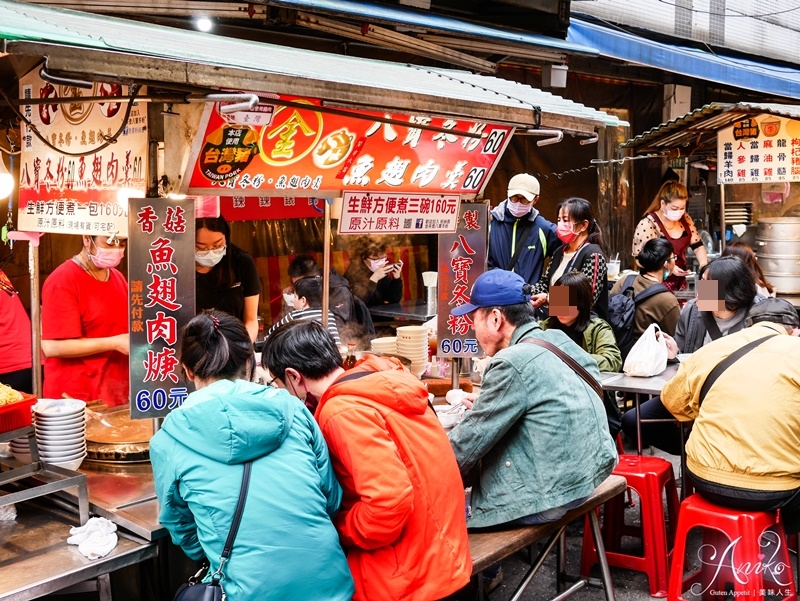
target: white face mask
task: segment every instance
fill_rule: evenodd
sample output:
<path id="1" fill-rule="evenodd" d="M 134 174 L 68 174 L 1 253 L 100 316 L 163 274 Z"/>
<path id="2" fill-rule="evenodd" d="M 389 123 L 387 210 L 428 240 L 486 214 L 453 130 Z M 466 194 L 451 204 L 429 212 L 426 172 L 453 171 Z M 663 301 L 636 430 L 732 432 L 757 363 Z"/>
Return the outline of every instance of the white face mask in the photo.
<path id="1" fill-rule="evenodd" d="M 195 250 L 195 260 L 198 265 L 205 267 L 213 267 L 219 263 L 226 253 L 226 246 L 220 247 L 222 248 L 200 251 Z"/>
<path id="2" fill-rule="evenodd" d="M 534 204 L 530 203 L 528 204 L 524 204 L 517 202 L 513 201 L 509 199 L 507 203 L 508 208 L 510 213 L 515 217 L 519 218 L 529 214 Z"/>
<path id="3" fill-rule="evenodd" d="M 685 210 L 681 209 L 672 210 L 668 210 L 664 209 L 664 214 L 667 219 L 673 221 L 679 221 L 684 214 L 685 214 Z"/>
<path id="4" fill-rule="evenodd" d="M 297 298 L 296 294 L 292 293 L 284 293 L 283 296 L 285 303 L 289 306 L 294 307 L 295 301 L 296 303 Z"/>
<path id="5" fill-rule="evenodd" d="M 381 259 L 368 259 L 370 272 L 374 272 L 388 263 L 388 258 L 385 257 Z"/>

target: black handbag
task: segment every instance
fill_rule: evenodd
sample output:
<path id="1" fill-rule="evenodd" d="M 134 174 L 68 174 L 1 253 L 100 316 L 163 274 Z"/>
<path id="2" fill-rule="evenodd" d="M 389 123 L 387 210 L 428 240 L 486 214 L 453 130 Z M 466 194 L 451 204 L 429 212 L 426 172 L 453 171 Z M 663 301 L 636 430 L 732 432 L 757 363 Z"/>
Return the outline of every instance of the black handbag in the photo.
<path id="1" fill-rule="evenodd" d="M 207 572 L 208 566 L 204 565 L 197 573 L 179 587 L 174 596 L 172 601 L 224 601 L 226 597 L 221 582 L 223 578 L 223 568 L 230 555 L 240 523 L 246 499 L 249 484 L 252 462 L 245 462 L 244 467 L 244 472 L 240 491 L 230 530 L 220 558 L 219 566 L 212 576 L 209 582 L 202 582 L 203 575 Z"/>

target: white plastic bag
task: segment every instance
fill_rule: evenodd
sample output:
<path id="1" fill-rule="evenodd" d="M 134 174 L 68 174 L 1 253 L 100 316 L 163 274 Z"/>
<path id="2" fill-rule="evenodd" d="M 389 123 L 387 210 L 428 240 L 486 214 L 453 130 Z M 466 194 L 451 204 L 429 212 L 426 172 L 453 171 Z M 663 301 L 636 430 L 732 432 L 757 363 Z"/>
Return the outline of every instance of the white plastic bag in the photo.
<path id="1" fill-rule="evenodd" d="M 651 324 L 633 346 L 629 352 L 624 364 L 623 370 L 625 374 L 630 376 L 645 377 L 654 376 L 660 374 L 666 369 L 668 358 L 668 352 L 665 337 L 656 335 L 661 329 L 655 324 Z"/>

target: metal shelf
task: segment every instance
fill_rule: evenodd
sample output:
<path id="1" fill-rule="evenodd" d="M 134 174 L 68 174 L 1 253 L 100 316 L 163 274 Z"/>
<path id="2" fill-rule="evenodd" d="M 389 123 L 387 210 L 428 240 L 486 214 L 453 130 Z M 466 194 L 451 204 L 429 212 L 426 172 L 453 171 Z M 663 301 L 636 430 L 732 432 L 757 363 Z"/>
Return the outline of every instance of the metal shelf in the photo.
<path id="1" fill-rule="evenodd" d="M 0 434 L 0 442 L 9 441 L 16 438 L 27 437 L 31 454 L 31 463 L 5 470 L 0 466 L 0 490 L 9 484 L 28 478 L 35 479 L 41 483 L 18 491 L 0 495 L 0 507 L 48 495 L 60 491 L 76 487 L 80 523 L 85 524 L 89 518 L 89 508 L 87 482 L 85 474 L 58 466 L 44 463 L 40 461 L 33 425 L 23 428 Z"/>

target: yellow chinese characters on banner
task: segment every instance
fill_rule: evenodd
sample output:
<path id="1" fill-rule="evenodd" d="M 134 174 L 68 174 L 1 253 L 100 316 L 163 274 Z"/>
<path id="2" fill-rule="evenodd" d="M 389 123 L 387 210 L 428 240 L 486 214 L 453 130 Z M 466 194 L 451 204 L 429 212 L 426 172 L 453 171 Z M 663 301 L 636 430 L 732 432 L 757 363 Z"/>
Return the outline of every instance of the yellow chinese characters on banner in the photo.
<path id="1" fill-rule="evenodd" d="M 247 114 L 234 120 L 220 113 L 218 105 L 208 107 L 201 128 L 202 135 L 194 149 L 195 159 L 186 178 L 189 193 L 253 196 L 316 195 L 322 192 L 341 193 L 342 189 L 474 196 L 482 191 L 511 137 L 512 127 L 454 119 L 349 110 L 354 116 L 326 113 L 315 109 L 320 101 L 281 96 L 279 100 L 292 105 L 272 105 L 267 118 L 260 111 L 258 122 Z M 262 98 L 262 103 L 269 104 L 270 98 Z M 480 137 L 459 135 L 466 132 Z"/>
<path id="2" fill-rule="evenodd" d="M 21 150 L 18 229 L 25 231 L 98 234 L 116 232 L 127 236 L 127 196 L 144 193 L 146 189 L 146 165 L 148 146 L 147 115 L 146 104 L 132 105 L 125 127 L 115 143 L 106 144 L 124 123 L 128 107 L 127 101 L 122 98 L 129 95 L 128 87 L 117 84 L 93 83 L 91 89 L 52 84 L 42 80 L 35 71 L 20 79 L 20 94 L 22 98 L 55 100 L 51 103 L 21 106 L 21 111 L 46 141 L 41 140 L 25 122 L 21 127 Z M 108 102 L 82 102 L 85 96 L 109 96 Z M 121 189 L 126 193 L 120 202 L 119 195 Z M 77 156 L 93 149 L 99 149 L 93 153 Z"/>

